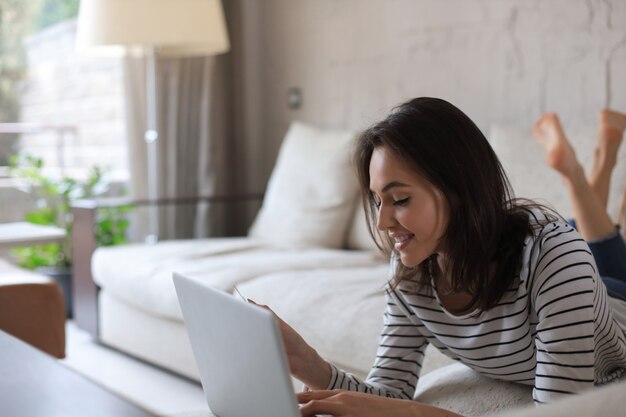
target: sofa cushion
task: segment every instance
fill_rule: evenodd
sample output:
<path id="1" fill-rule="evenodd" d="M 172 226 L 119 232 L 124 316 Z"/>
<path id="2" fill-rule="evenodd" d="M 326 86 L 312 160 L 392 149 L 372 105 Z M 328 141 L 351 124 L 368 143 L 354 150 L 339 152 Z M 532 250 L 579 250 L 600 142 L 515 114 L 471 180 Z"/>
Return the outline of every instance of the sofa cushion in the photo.
<path id="1" fill-rule="evenodd" d="M 523 128 L 500 125 L 495 125 L 490 128 L 489 140 L 499 158 L 513 186 L 516 196 L 547 201 L 563 216 L 571 216 L 572 212 L 565 187 L 558 173 L 546 166 L 543 148 L 534 140 L 530 128 Z M 624 191 L 626 187 L 626 146 L 622 146 L 618 158 L 618 163 L 613 173 L 607 211 L 616 222 Z M 565 131 L 575 150 L 578 158 L 588 174 L 592 164 L 597 134 L 595 129 L 588 128 L 572 132 Z"/>
<path id="2" fill-rule="evenodd" d="M 238 287 L 245 296 L 259 303 L 268 305 L 283 319 L 293 327 L 326 359 L 340 367 L 361 377 L 365 376 L 373 364 L 383 323 L 383 314 L 386 304 L 383 290 L 386 283 L 389 267 L 385 262 L 373 267 L 358 267 L 347 269 L 322 269 L 307 271 L 274 273 L 248 282 Z"/>
<path id="3" fill-rule="evenodd" d="M 249 232 L 249 236 L 285 247 L 317 247 L 340 248 L 343 244 L 348 221 L 352 213 L 354 199 L 357 193 L 357 180 L 351 166 L 350 157 L 354 133 L 349 131 L 324 130 L 294 121 L 289 129 L 280 150 L 274 169 L 270 178 L 262 206 Z"/>
<path id="4" fill-rule="evenodd" d="M 389 271 L 389 265 L 384 261 L 375 266 L 344 269 L 321 269 L 309 271 L 285 272 L 273 273 L 237 286 L 245 296 L 259 303 L 268 305 L 284 320 L 300 333 L 324 358 L 337 366 L 362 378 L 366 376 L 373 364 L 383 323 L 383 314 L 386 307 L 386 302 L 383 289 L 387 282 Z M 433 347 L 429 345 L 422 368 L 422 376 L 453 361 Z"/>
<path id="5" fill-rule="evenodd" d="M 322 265 L 329 268 L 338 268 L 377 265 L 381 259 L 372 252 L 316 248 L 300 249 L 279 249 L 260 244 L 258 240 L 243 238 L 220 238 L 168 241 L 164 241 L 153 245 L 139 244 L 99 248 L 94 254 L 92 260 L 92 272 L 95 282 L 104 289 L 125 302 L 159 316 L 182 320 L 181 314 L 172 279 L 173 272 L 177 272 L 197 278 L 220 290 L 231 291 L 234 285 L 277 271 L 293 271 L 318 268 Z"/>
<path id="6" fill-rule="evenodd" d="M 360 196 L 356 198 L 353 211 L 347 231 L 345 247 L 349 249 L 379 251 L 369 232 L 368 226 L 366 220 L 365 213 Z"/>

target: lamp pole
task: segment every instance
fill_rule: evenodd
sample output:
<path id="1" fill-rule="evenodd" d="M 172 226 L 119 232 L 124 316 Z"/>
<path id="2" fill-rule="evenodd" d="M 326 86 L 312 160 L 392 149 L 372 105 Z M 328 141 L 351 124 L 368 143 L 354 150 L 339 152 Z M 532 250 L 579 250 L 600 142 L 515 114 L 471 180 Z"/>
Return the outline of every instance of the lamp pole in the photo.
<path id="1" fill-rule="evenodd" d="M 156 50 L 154 46 L 150 46 L 146 48 L 146 103 L 147 107 L 146 120 L 146 129 L 144 134 L 144 138 L 147 149 L 147 171 L 148 199 L 154 201 L 158 199 L 159 195 L 158 160 L 159 135 L 158 130 L 157 97 L 156 58 Z M 146 243 L 156 243 L 159 238 L 159 209 L 155 202 L 149 206 L 149 233 L 145 239 Z"/>

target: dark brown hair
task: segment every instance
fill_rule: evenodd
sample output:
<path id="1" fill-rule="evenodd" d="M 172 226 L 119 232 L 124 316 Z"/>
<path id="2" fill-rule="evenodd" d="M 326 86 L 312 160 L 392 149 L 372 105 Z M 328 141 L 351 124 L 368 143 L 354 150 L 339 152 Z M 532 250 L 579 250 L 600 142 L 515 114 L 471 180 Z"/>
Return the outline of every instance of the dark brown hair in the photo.
<path id="1" fill-rule="evenodd" d="M 389 237 L 376 230 L 377 211 L 370 188 L 369 165 L 374 148 L 386 147 L 442 192 L 449 206 L 449 223 L 441 239 L 447 257 L 445 267 L 450 274 L 452 291 L 469 291 L 473 296 L 469 308 L 484 311 L 497 304 L 514 281 L 520 270 L 524 240 L 534 230 L 529 219 L 528 207 L 539 207 L 527 201 L 513 200 L 510 184 L 500 163 L 485 137 L 468 116 L 451 104 L 441 99 L 424 97 L 411 100 L 395 108 L 387 118 L 364 131 L 358 138 L 354 157 L 359 179 L 362 197 L 370 232 L 380 248 L 391 254 L 392 243 Z M 430 286 L 430 276 L 436 263 L 432 256 L 415 268 L 404 267 L 400 262 L 392 282 L 393 286 L 406 279 L 418 279 L 422 286 Z M 490 269 L 495 263 L 495 271 Z"/>
<path id="2" fill-rule="evenodd" d="M 622 204 L 620 205 L 619 214 L 617 220 L 617 224 L 619 224 L 621 229 L 622 229 L 622 237 L 623 235 L 626 239 L 626 189 L 624 189 L 624 194 L 622 197 Z"/>

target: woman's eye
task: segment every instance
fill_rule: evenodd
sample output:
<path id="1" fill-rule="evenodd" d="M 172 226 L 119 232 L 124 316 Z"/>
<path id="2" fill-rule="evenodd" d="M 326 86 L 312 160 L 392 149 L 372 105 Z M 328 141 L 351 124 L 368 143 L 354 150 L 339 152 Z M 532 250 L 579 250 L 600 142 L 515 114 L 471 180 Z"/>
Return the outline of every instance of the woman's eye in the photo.
<path id="1" fill-rule="evenodd" d="M 393 204 L 397 206 L 401 206 L 405 205 L 409 202 L 410 198 L 408 197 L 403 199 L 395 201 L 394 202 Z"/>

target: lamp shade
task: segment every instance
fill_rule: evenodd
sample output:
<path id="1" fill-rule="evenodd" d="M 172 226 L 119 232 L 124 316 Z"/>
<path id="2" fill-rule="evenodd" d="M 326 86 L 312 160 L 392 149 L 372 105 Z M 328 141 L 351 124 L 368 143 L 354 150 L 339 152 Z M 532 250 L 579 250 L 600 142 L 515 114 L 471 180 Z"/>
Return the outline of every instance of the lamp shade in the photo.
<path id="1" fill-rule="evenodd" d="M 85 53 L 106 54 L 139 51 L 146 47 L 154 48 L 160 56 L 192 56 L 213 55 L 227 52 L 230 47 L 221 0 L 81 0 L 79 12 L 76 44 L 78 52 Z"/>

